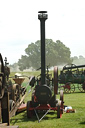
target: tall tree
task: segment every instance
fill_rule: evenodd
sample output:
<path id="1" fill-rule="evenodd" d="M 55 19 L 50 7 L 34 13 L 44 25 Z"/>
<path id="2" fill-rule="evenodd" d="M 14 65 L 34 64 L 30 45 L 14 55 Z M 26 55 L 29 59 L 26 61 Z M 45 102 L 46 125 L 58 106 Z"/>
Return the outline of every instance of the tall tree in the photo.
<path id="1" fill-rule="evenodd" d="M 52 39 L 46 39 L 46 65 L 49 65 L 50 63 L 50 67 L 53 66 L 58 65 L 64 63 L 71 63 L 71 59 L 70 55 L 71 55 L 70 49 L 65 46 L 60 40 L 58 40 L 55 42 L 54 43 Z M 39 40 L 34 43 L 29 44 L 27 48 L 25 50 L 26 55 L 24 57 L 24 54 L 21 58 L 20 60 L 19 58 L 18 64 L 21 70 L 31 67 L 35 68 L 36 69 L 40 67 L 41 65 L 40 59 L 41 57 L 40 58 L 41 53 L 40 53 L 41 51 L 40 46 L 40 42 Z"/>
<path id="2" fill-rule="evenodd" d="M 56 43 L 56 49 L 58 53 L 57 60 L 58 61 L 57 64 L 67 63 L 71 63 L 72 62 L 71 57 L 71 53 L 70 49 L 63 44 L 60 40 L 57 40 Z"/>

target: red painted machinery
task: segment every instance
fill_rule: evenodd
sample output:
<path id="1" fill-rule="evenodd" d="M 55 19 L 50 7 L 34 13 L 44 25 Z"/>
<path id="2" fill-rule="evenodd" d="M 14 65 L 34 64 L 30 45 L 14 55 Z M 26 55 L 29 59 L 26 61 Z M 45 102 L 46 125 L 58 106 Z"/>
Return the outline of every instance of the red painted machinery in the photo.
<path id="1" fill-rule="evenodd" d="M 32 77 L 30 80 L 29 84 L 34 88 L 32 92 L 32 96 L 31 101 L 28 101 L 27 104 L 27 117 L 30 118 L 35 114 L 33 113 L 35 113 L 38 120 L 40 122 L 43 117 L 44 119 L 44 117 L 50 110 L 57 111 L 57 118 L 61 118 L 63 113 L 64 105 L 64 101 L 63 92 L 61 89 L 60 94 L 60 100 L 58 99 L 56 99 L 56 97 L 58 86 L 58 78 L 57 80 L 58 72 L 58 68 L 56 67 L 54 67 L 54 77 L 52 78 L 50 78 L 46 76 L 46 82 L 47 84 L 42 85 L 40 79 L 41 81 L 41 77 L 39 78 Z M 38 115 L 41 111 L 42 114 L 42 111 L 44 115 L 42 117 L 41 119 L 40 117 L 40 120 Z"/>

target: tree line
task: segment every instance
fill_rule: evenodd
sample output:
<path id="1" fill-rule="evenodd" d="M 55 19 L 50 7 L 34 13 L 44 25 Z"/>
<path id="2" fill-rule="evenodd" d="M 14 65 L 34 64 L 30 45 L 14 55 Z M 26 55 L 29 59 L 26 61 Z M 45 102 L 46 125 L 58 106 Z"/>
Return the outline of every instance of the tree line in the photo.
<path id="1" fill-rule="evenodd" d="M 84 63 L 85 62 L 84 60 L 85 58 L 82 56 L 79 57 L 79 58 L 75 56 L 76 57 L 71 57 L 71 53 L 70 48 L 66 47 L 60 40 L 58 40 L 55 42 L 51 39 L 46 39 L 45 43 L 46 47 L 46 65 L 50 65 L 48 66 L 51 67 L 57 65 L 69 64 L 77 62 L 78 64 L 79 60 L 79 59 L 83 59 Z M 24 69 L 29 69 L 31 67 L 35 69 L 39 68 L 41 65 L 41 51 L 40 40 L 39 40 L 34 43 L 29 44 L 27 48 L 25 50 L 25 54 L 27 55 L 21 55 L 21 57 L 16 64 L 12 65 L 10 66 L 12 67 L 16 67 L 16 65 L 18 66 L 21 71 L 26 70 Z"/>

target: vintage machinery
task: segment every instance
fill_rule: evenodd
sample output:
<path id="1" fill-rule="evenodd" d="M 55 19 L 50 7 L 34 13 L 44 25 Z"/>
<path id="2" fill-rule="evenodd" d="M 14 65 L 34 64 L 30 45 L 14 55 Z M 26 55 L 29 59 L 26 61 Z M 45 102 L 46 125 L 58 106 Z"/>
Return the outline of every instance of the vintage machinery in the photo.
<path id="1" fill-rule="evenodd" d="M 5 68 L 2 56 L 0 53 L 0 123 L 2 120 L 2 123 L 6 123 L 8 126 L 10 124 L 9 117 L 9 94 L 6 89 L 6 78 L 5 80 L 6 77 Z"/>
<path id="2" fill-rule="evenodd" d="M 59 82 L 60 84 L 59 88 L 60 90 L 63 86 L 64 91 L 67 92 L 74 92 L 77 87 L 81 92 L 84 92 L 85 90 L 85 69 L 83 69 L 85 66 L 85 65 L 79 65 L 77 66 L 73 64 L 69 65 L 67 65 L 69 64 L 65 65 L 60 73 L 59 77 L 57 78 L 59 78 Z M 65 85 L 62 85 L 63 84 Z"/>
<path id="3" fill-rule="evenodd" d="M 5 84 L 6 88 L 9 93 L 9 99 L 11 103 L 13 100 L 13 104 L 14 102 L 18 102 L 16 101 L 21 99 L 19 98 L 23 95 L 22 92 L 23 90 L 25 95 L 26 89 L 21 86 L 22 82 L 26 79 L 23 77 L 19 76 L 19 74 L 17 75 L 16 73 L 15 76 L 11 77 L 9 77 L 10 73 L 10 68 L 6 65 L 10 64 L 7 62 L 7 60 L 6 56 L 4 62 L 5 60 L 4 72 L 5 70 Z"/>
<path id="4" fill-rule="evenodd" d="M 10 77 L 9 78 L 10 72 L 10 68 L 6 65 L 8 65 L 7 60 L 7 58 L 5 58 L 5 66 L 3 60 L 1 53 L 0 55 L 0 123 L 2 120 L 2 123 L 4 123 L 8 125 L 10 125 L 10 119 L 16 112 L 18 108 L 23 102 L 24 99 L 26 95 L 26 87 L 22 87 L 21 85 L 25 78 L 17 76 L 16 74 L 13 78 L 9 79 Z M 15 83 L 12 82 L 15 81 Z"/>
<path id="5" fill-rule="evenodd" d="M 58 91 L 58 68 L 56 67 L 54 67 L 54 75 L 53 79 L 52 77 L 49 73 L 48 68 L 47 66 L 47 71 L 46 73 L 45 62 L 45 19 L 46 21 L 48 16 L 46 11 L 39 11 L 38 18 L 40 20 L 41 30 L 41 66 L 40 70 L 41 68 L 41 73 L 37 78 L 33 76 L 33 77 L 30 78 L 30 83 L 29 81 L 30 86 L 34 88 L 32 93 L 32 97 L 30 102 L 29 100 L 27 103 L 27 116 L 28 118 L 32 117 L 32 114 L 35 113 L 37 117 L 39 123 L 43 117 L 51 110 L 57 111 L 57 117 L 60 118 L 62 116 L 63 112 L 63 106 L 64 108 L 63 103 L 64 103 L 63 98 L 63 91 L 60 92 L 60 100 L 56 100 L 56 95 Z M 41 119 L 39 119 L 39 115 L 38 117 L 39 112 L 44 112 L 44 114 Z M 53 88 L 54 90 L 51 89 Z"/>

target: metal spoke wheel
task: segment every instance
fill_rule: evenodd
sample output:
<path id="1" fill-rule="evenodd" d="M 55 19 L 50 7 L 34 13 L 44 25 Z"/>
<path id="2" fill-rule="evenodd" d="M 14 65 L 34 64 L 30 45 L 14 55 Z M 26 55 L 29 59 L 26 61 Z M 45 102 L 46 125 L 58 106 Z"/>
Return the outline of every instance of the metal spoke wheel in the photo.
<path id="1" fill-rule="evenodd" d="M 64 92 L 67 93 L 71 92 L 70 91 L 68 88 L 64 88 Z"/>
<path id="2" fill-rule="evenodd" d="M 79 84 L 77 85 L 80 92 L 81 92 L 85 91 L 83 89 L 83 85 L 81 84 Z"/>
<path id="3" fill-rule="evenodd" d="M 61 90 L 60 92 L 60 96 L 61 106 L 62 115 L 63 114 L 64 104 L 64 99 L 63 90 Z"/>
<path id="4" fill-rule="evenodd" d="M 54 94 L 57 94 L 58 92 L 58 69 L 55 65 L 54 70 Z"/>
<path id="5" fill-rule="evenodd" d="M 31 118 L 33 114 L 33 110 L 30 110 L 31 106 L 32 108 L 32 103 L 33 102 L 29 101 L 27 103 L 27 118 Z"/>
<path id="6" fill-rule="evenodd" d="M 4 65 L 3 60 L 1 54 L 0 55 L 0 100 L 2 98 L 4 94 L 4 90 L 5 80 L 5 76 Z"/>
<path id="7" fill-rule="evenodd" d="M 75 92 L 75 85 L 73 84 L 71 84 L 70 93 L 73 92 Z"/>
<path id="8" fill-rule="evenodd" d="M 63 90 L 60 90 L 60 102 L 58 106 L 57 107 L 57 118 L 61 118 L 63 113 L 64 105 L 64 99 Z"/>
<path id="9" fill-rule="evenodd" d="M 71 88 L 71 84 L 72 83 L 68 82 L 64 85 L 64 92 L 66 93 L 70 93 Z"/>
<path id="10" fill-rule="evenodd" d="M 19 98 L 20 93 L 19 90 L 19 85 L 15 84 L 13 84 L 12 89 L 12 100 L 16 102 Z"/>

